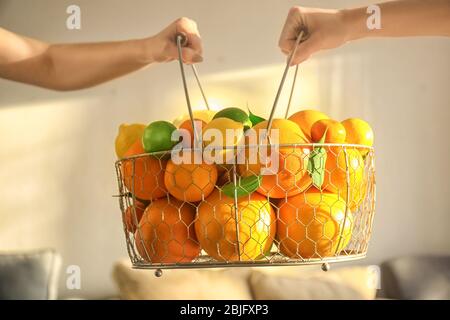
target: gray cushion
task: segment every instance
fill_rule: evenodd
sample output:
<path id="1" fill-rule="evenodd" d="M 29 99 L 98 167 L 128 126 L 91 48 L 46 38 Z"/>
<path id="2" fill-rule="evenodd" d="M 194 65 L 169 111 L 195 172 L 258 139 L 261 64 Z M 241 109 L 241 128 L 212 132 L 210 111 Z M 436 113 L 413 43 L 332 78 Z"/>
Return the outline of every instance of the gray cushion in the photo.
<path id="1" fill-rule="evenodd" d="M 381 288 L 383 297 L 394 299 L 450 299 L 450 256 L 417 256 L 413 257 L 407 257 L 394 259 L 386 262 L 381 265 Z"/>
<path id="2" fill-rule="evenodd" d="M 55 251 L 49 249 L 47 250 L 42 250 L 25 253 L 11 254 L 13 253 L 4 254 L 0 254 L 0 300 L 25 299 L 37 299 L 41 300 L 46 299 L 56 299 L 58 277 L 61 260 L 59 256 Z"/>

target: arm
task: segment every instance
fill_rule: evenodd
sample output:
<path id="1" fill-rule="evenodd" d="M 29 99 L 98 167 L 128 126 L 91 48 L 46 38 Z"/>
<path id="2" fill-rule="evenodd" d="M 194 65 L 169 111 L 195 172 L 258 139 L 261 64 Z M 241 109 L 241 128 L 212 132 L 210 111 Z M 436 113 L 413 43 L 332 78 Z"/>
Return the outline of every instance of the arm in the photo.
<path id="1" fill-rule="evenodd" d="M 74 90 L 90 87 L 110 80 L 142 68 L 152 63 L 172 61 L 178 57 L 175 41 L 176 33 L 181 32 L 187 35 L 188 45 L 182 49 L 183 59 L 186 63 L 202 62 L 202 49 L 201 40 L 195 22 L 186 18 L 181 18 L 171 24 L 165 29 L 156 35 L 148 38 L 142 39 L 112 42 L 77 44 L 50 44 L 18 35 L 0 28 L 0 77 L 11 80 L 26 83 L 57 90 Z"/>
<path id="2" fill-rule="evenodd" d="M 399 1 L 391 1 L 379 4 L 381 15 L 381 29 L 369 30 L 366 26 L 366 20 L 368 16 L 365 7 L 356 9 L 342 10 L 344 22 L 347 27 L 348 40 L 352 40 L 369 37 L 397 37 L 420 36 L 450 36 L 450 0 L 401 0 Z"/>
<path id="3" fill-rule="evenodd" d="M 292 64 L 297 64 L 307 59 L 317 51 L 339 47 L 347 42 L 368 37 L 395 37 L 418 36 L 450 36 L 450 0 L 396 0 L 378 4 L 381 14 L 381 29 L 369 30 L 365 24 L 369 15 L 366 7 L 340 10 L 326 10 L 310 8 L 294 7 L 290 10 L 278 43 L 282 51 L 287 54 L 292 51 L 295 41 L 300 29 L 307 29 L 307 38 L 299 46 Z"/>

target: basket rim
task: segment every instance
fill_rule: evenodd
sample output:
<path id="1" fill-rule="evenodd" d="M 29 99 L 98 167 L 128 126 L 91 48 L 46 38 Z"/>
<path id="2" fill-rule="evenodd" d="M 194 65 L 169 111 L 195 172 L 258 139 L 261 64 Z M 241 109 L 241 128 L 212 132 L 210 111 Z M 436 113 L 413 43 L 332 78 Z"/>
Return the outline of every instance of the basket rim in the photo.
<path id="1" fill-rule="evenodd" d="M 205 150 L 223 150 L 242 149 L 262 147 L 276 147 L 280 148 L 293 147 L 333 147 L 354 148 L 365 149 L 370 151 L 374 151 L 374 147 L 365 145 L 358 144 L 336 143 L 286 143 L 284 144 L 252 144 L 229 146 L 217 147 L 195 148 L 177 148 L 169 150 L 146 153 L 139 154 L 121 158 L 115 161 L 115 164 L 118 164 L 124 161 L 146 156 L 153 156 L 161 159 L 165 156 L 169 155 L 173 152 L 178 152 L 183 151 L 190 152 L 192 151 L 197 152 Z"/>

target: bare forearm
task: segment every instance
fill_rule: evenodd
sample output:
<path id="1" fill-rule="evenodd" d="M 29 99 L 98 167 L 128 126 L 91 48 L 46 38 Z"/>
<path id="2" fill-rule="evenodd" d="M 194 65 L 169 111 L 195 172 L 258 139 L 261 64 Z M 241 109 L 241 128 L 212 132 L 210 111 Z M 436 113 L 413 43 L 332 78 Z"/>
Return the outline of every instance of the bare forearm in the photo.
<path id="1" fill-rule="evenodd" d="M 45 51 L 38 55 L 11 63 L 7 65 L 0 66 L 0 71 L 3 77 L 12 80 L 58 90 L 74 90 L 93 86 L 139 69 L 152 62 L 151 52 L 146 52 L 143 40 L 128 40 L 130 41 L 86 44 L 61 44 L 49 45 Z"/>
<path id="2" fill-rule="evenodd" d="M 182 49 L 182 58 L 185 63 L 196 63 L 202 61 L 202 48 L 201 39 L 195 22 L 187 18 L 181 18 L 176 20 L 160 32 L 154 36 L 138 40 L 77 44 L 50 44 L 34 39 L 28 38 L 0 28 L 0 77 L 7 79 L 57 90 L 75 90 L 93 86 L 140 69 L 154 62 L 169 62 L 179 57 L 175 42 L 176 34 L 183 33 L 187 38 L 187 43 Z"/>
<path id="3" fill-rule="evenodd" d="M 145 51 L 146 40 L 131 40 L 127 41 L 87 44 L 53 45 L 49 47 L 48 52 L 49 69 L 48 80 L 61 89 L 78 89 L 93 86 L 132 72 L 146 66 L 154 61 L 150 51 Z"/>
<path id="4" fill-rule="evenodd" d="M 352 40 L 369 37 L 396 37 L 419 36 L 450 36 L 450 0 L 401 0 L 397 1 L 389 1 L 378 4 L 381 15 L 381 29 L 369 29 L 366 24 L 367 19 L 369 15 L 366 7 L 354 9 L 342 10 L 343 16 L 347 30 L 347 39 Z"/>

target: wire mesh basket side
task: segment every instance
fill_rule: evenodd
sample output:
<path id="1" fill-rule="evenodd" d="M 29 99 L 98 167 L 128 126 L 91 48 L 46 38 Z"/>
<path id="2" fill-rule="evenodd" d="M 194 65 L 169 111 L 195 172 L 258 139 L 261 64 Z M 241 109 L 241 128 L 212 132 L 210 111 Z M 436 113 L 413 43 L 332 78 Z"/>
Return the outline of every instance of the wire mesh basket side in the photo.
<path id="1" fill-rule="evenodd" d="M 325 189 L 321 190 L 305 182 L 305 161 L 299 156 L 298 148 L 311 149 L 312 145 L 299 146 L 286 146 L 280 149 L 286 151 L 279 172 L 273 176 L 264 176 L 257 190 L 248 195 L 231 197 L 224 195 L 222 189 L 224 185 L 232 183 L 238 185 L 241 178 L 249 173 L 244 164 L 204 165 L 172 165 L 169 158 L 156 154 L 147 154 L 119 160 L 116 165 L 120 197 L 119 198 L 128 252 L 133 265 L 138 268 L 154 268 L 234 266 L 307 264 L 351 260 L 361 258 L 366 254 L 371 233 L 375 204 L 375 187 L 374 154 L 372 148 L 343 145 L 326 147 L 330 163 L 337 162 L 325 169 Z M 138 164 L 156 160 L 160 167 Z M 146 192 L 145 188 L 149 188 L 148 179 L 154 181 L 157 188 L 150 186 L 151 192 Z M 185 193 L 174 192 L 177 183 Z M 166 188 L 163 197 L 156 190 Z M 272 189 L 263 187 L 276 181 Z M 166 185 L 158 185 L 162 179 Z M 360 149 L 368 150 L 361 155 Z M 280 190 L 284 190 L 286 194 L 280 194 Z M 144 169 L 135 171 L 140 166 Z M 145 199 L 136 196 L 141 194 Z"/>

